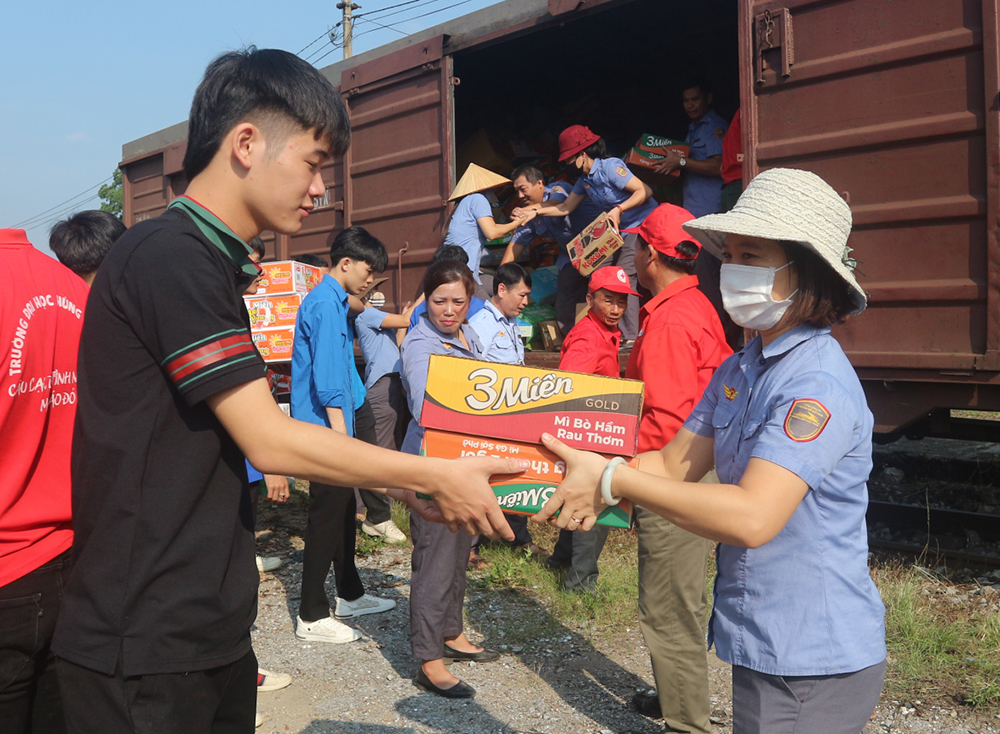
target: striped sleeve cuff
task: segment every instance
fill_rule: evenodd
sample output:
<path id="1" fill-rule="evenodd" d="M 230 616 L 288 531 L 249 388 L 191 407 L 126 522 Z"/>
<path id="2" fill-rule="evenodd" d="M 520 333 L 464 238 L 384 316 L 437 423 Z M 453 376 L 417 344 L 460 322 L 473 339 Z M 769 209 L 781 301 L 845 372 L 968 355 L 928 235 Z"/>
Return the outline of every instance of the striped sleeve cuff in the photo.
<path id="1" fill-rule="evenodd" d="M 171 380 L 180 392 L 188 392 L 200 382 L 225 369 L 238 364 L 258 359 L 256 349 L 252 342 L 250 332 L 245 329 L 233 329 L 210 336 L 173 353 L 163 360 L 162 365 Z"/>

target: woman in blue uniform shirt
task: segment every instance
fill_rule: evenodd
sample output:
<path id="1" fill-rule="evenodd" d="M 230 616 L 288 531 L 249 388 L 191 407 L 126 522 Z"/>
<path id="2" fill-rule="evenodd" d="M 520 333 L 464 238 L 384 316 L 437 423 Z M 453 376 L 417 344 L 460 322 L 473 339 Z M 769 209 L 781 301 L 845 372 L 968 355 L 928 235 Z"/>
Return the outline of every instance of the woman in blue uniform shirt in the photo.
<path id="1" fill-rule="evenodd" d="M 426 520 L 413 511 L 410 524 L 413 543 L 410 604 L 411 648 L 420 667 L 414 682 L 427 690 L 448 698 L 469 698 L 476 690 L 451 674 L 445 664 L 445 659 L 485 662 L 497 659 L 499 654 L 472 644 L 463 632 L 463 610 L 467 566 L 473 537 L 465 533 L 453 533 L 446 525 Z M 425 276 L 424 287 L 427 309 L 402 343 L 402 378 L 412 416 L 402 447 L 404 453 L 419 454 L 424 431 L 419 423 L 427 380 L 430 357 L 434 354 L 481 359 L 482 347 L 476 334 L 465 321 L 474 286 L 471 272 L 465 264 L 451 259 L 432 264 Z"/>
<path id="2" fill-rule="evenodd" d="M 537 519 L 543 520 L 562 507 L 553 525 L 588 529 L 602 506 L 624 496 L 692 532 L 719 542 L 709 638 L 719 657 L 733 665 L 734 734 L 769 733 L 858 734 L 876 706 L 885 676 L 884 606 L 867 570 L 867 479 L 872 467 L 872 418 L 860 382 L 829 327 L 866 308 L 866 295 L 855 280 L 847 243 L 852 221 L 849 207 L 829 185 L 811 172 L 775 168 L 755 177 L 730 213 L 709 215 L 686 223 L 685 228 L 722 261 L 721 288 L 725 307 L 736 323 L 759 333 L 745 348 L 722 364 L 680 433 L 661 451 L 642 454 L 638 471 L 544 438 L 547 445 L 568 461 L 568 478 Z M 720 484 L 697 483 L 715 464 Z"/>
<path id="3" fill-rule="evenodd" d="M 513 217 L 535 214 L 548 217 L 560 217 L 570 215 L 587 197 L 602 211 L 607 213 L 614 227 L 619 230 L 637 228 L 658 205 L 652 194 L 651 188 L 634 176 L 621 159 L 608 156 L 605 141 L 587 127 L 574 124 L 559 135 L 559 160 L 575 167 L 580 174 L 571 194 L 562 202 L 514 209 Z M 638 280 L 635 264 L 636 234 L 627 234 L 621 249 L 606 265 L 614 264 L 623 268 L 629 276 L 632 290 L 637 290 Z M 638 333 L 639 296 L 630 296 L 628 306 L 620 324 L 623 342 L 635 341 Z"/>
<path id="4" fill-rule="evenodd" d="M 484 284 L 479 270 L 482 251 L 486 242 L 500 238 L 512 232 L 532 219 L 535 213 L 525 212 L 508 224 L 496 224 L 490 202 L 482 192 L 508 184 L 510 180 L 471 162 L 448 199 L 458 202 L 447 225 L 447 231 L 443 245 L 453 245 L 461 247 L 469 256 L 468 264 L 477 287 L 475 295 L 486 302 L 492 294 L 492 281 Z"/>

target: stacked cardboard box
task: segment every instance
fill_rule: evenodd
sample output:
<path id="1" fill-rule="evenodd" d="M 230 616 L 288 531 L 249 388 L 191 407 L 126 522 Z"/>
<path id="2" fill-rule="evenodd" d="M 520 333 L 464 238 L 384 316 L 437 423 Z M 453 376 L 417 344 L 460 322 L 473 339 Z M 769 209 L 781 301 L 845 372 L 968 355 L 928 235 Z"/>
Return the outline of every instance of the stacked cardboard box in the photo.
<path id="1" fill-rule="evenodd" d="M 666 137 L 647 134 L 643 134 L 627 155 L 624 162 L 635 170 L 642 170 L 656 173 L 656 169 L 670 151 L 685 157 L 689 154 L 689 145 L 683 141 L 674 140 Z M 675 177 L 680 175 L 680 171 L 676 170 L 668 175 Z"/>
<path id="2" fill-rule="evenodd" d="M 493 456 L 529 459 L 532 468 L 515 478 L 494 478 L 491 483 L 500 504 L 507 511 L 534 515 L 557 488 L 566 469 L 561 460 L 539 444 L 541 433 L 546 431 L 575 448 L 626 457 L 634 466 L 644 386 L 642 382 L 551 370 L 483 362 L 452 357 L 431 356 L 421 419 L 425 432 L 423 454 L 447 459 L 465 456 Z M 625 501 L 603 511 L 597 522 L 623 528 L 630 525 L 631 509 Z"/>
<path id="3" fill-rule="evenodd" d="M 252 337 L 254 343 L 266 363 L 290 362 L 294 337 L 294 329 L 297 313 L 306 294 L 322 280 L 323 274 L 322 269 L 293 261 L 279 261 L 261 264 L 264 273 L 258 282 L 257 292 L 243 296 L 250 317 Z"/>

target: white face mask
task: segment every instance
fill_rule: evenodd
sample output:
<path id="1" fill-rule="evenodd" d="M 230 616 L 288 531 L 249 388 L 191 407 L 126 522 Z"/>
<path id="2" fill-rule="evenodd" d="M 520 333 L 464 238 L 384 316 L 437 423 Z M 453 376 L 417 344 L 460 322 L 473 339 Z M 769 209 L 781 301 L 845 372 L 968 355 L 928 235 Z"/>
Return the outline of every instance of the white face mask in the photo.
<path id="1" fill-rule="evenodd" d="M 751 266 L 725 263 L 721 266 L 720 287 L 724 308 L 736 324 L 742 327 L 759 331 L 765 331 L 777 325 L 791 304 L 797 289 L 785 300 L 775 301 L 772 295 L 775 273 L 789 266 L 789 262 L 780 268 Z"/>

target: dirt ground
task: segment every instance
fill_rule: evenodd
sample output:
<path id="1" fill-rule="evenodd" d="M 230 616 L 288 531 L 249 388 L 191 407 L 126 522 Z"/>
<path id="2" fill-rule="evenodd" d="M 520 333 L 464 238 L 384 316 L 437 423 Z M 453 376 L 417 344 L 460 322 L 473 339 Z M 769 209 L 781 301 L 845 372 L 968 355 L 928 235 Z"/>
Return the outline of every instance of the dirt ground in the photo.
<path id="1" fill-rule="evenodd" d="M 664 731 L 663 725 L 633 712 L 627 704 L 632 694 L 652 681 L 647 652 L 637 624 L 609 635 L 586 625 L 571 629 L 555 620 L 541 604 L 520 591 L 470 588 L 466 603 L 467 633 L 504 653 L 501 659 L 489 664 L 455 663 L 455 673 L 478 690 L 473 700 L 451 701 L 421 691 L 410 682 L 416 670 L 408 644 L 409 546 L 386 546 L 357 562 L 367 592 L 395 600 L 398 606 L 387 613 L 362 617 L 355 625 L 365 634 L 361 641 L 340 645 L 299 641 L 293 634 L 299 594 L 304 506 L 301 500 L 291 507 L 261 509 L 259 552 L 283 557 L 286 564 L 275 572 L 261 575 L 259 614 L 253 639 L 261 666 L 293 675 L 293 684 L 283 690 L 259 694 L 258 707 L 265 719 L 259 732 L 402 734 L 406 733 L 507 734 L 651 734 Z M 883 699 L 865 733 L 1000 732 L 1000 717 L 986 718 L 962 709 Z M 728 666 L 709 654 L 714 734 L 731 732 L 730 676 Z"/>

